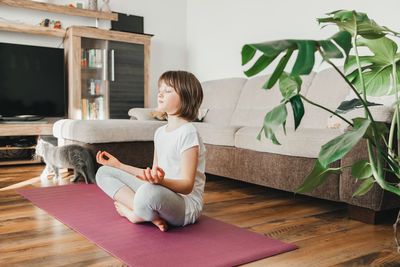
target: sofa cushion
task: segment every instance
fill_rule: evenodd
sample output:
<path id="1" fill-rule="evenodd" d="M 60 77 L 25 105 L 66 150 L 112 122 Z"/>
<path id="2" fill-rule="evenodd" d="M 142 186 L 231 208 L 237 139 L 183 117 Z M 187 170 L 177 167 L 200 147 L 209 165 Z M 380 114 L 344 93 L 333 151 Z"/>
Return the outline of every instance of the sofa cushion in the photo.
<path id="1" fill-rule="evenodd" d="M 151 114 L 152 111 L 156 110 L 156 108 L 131 108 L 128 112 L 128 114 L 132 120 L 156 120 Z"/>
<path id="2" fill-rule="evenodd" d="M 313 81 L 305 96 L 312 101 L 329 109 L 334 111 L 346 97 L 351 89 L 345 81 L 332 67 L 331 68 L 318 72 Z M 301 128 L 326 128 L 326 123 L 331 113 L 308 103 L 304 101 L 305 114 L 301 122 Z"/>
<path id="3" fill-rule="evenodd" d="M 166 113 L 158 111 L 157 108 L 133 108 L 128 111 L 128 115 L 129 115 L 131 120 L 161 120 L 166 121 L 167 119 Z M 199 109 L 198 113 L 198 117 L 194 120 L 197 121 L 202 122 L 208 112 L 208 109 Z"/>
<path id="4" fill-rule="evenodd" d="M 229 125 L 232 114 L 235 108 L 241 91 L 243 86 L 246 81 L 246 78 L 229 78 L 227 79 L 216 80 L 203 82 L 202 85 L 204 96 L 202 104 L 200 108 L 203 109 L 209 109 L 207 114 L 204 119 L 204 122 L 217 124 L 220 125 Z"/>
<path id="5" fill-rule="evenodd" d="M 270 90 L 263 89 L 263 85 L 266 83 L 270 76 L 264 75 L 262 76 L 258 76 L 247 81 L 242 90 L 235 110 L 232 116 L 231 125 L 236 126 L 262 126 L 265 115 L 273 108 L 280 104 L 282 97 L 279 87 L 279 81 Z M 302 85 L 302 94 L 306 93 L 314 77 L 315 73 L 311 73 L 310 75 L 302 77 L 303 82 Z M 288 127 L 294 125 L 294 123 L 291 106 L 288 103 L 287 108 L 288 112 L 287 123 Z"/>
<path id="6" fill-rule="evenodd" d="M 102 120 L 78 120 L 64 119 L 56 122 L 53 127 L 53 134 L 55 137 L 88 143 L 102 143 L 117 142 L 140 141 L 153 141 L 155 132 L 157 128 L 167 123 L 163 121 L 151 121 L 129 120 L 120 119 Z"/>
<path id="7" fill-rule="evenodd" d="M 266 138 L 263 133 L 260 142 L 257 138 L 260 131 L 261 127 L 243 127 L 238 130 L 235 135 L 235 147 L 263 152 L 266 152 L 285 155 L 313 158 L 317 158 L 320 151 L 321 146 L 342 133 L 339 129 L 308 129 L 300 128 L 295 131 L 291 128 L 287 128 L 287 135 L 285 135 L 281 127 L 276 133 L 276 136 L 281 145 L 274 145 L 271 140 Z"/>
<path id="8" fill-rule="evenodd" d="M 204 143 L 207 144 L 217 145 L 224 146 L 235 146 L 235 134 L 239 127 L 234 127 L 218 125 L 213 123 L 195 122 L 194 124 L 198 131 Z"/>

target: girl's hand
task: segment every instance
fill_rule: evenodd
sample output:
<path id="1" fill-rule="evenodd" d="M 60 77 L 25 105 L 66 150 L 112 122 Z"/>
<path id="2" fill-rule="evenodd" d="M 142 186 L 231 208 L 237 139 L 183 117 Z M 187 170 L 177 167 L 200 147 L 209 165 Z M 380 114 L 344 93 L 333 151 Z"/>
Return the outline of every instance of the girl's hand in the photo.
<path id="1" fill-rule="evenodd" d="M 165 174 L 165 173 L 162 168 L 161 168 L 157 166 L 155 168 L 151 169 L 148 167 L 147 168 L 142 170 L 143 172 L 143 174 L 141 175 L 137 175 L 136 177 L 144 181 L 146 181 L 152 184 L 161 184 L 164 178 Z"/>
<path id="2" fill-rule="evenodd" d="M 98 151 L 96 155 L 96 161 L 100 164 L 107 166 L 118 168 L 120 168 L 121 164 L 120 161 L 109 153 L 105 151 L 101 152 L 102 151 Z"/>

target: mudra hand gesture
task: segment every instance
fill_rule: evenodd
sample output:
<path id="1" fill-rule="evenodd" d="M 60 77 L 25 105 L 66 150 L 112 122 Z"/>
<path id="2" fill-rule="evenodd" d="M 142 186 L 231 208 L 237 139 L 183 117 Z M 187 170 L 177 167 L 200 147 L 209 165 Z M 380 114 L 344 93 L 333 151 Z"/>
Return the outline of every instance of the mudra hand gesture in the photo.
<path id="1" fill-rule="evenodd" d="M 143 174 L 141 175 L 136 175 L 137 178 L 148 182 L 152 184 L 159 184 L 163 181 L 165 174 L 165 173 L 161 167 L 156 166 L 152 169 L 150 169 L 150 167 L 145 168 L 147 169 L 143 169 Z"/>
<path id="2" fill-rule="evenodd" d="M 105 151 L 98 151 L 96 155 L 96 161 L 100 164 L 105 165 L 103 166 L 108 166 L 112 167 L 119 168 L 121 164 L 119 160 L 109 153 Z"/>

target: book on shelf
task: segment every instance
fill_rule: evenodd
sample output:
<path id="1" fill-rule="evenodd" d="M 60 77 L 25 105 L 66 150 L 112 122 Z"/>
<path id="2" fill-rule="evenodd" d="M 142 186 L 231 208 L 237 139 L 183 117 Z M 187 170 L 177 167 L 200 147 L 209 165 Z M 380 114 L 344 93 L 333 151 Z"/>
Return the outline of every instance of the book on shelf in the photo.
<path id="1" fill-rule="evenodd" d="M 82 119 L 87 120 L 95 120 L 99 119 L 100 120 L 105 119 L 105 115 L 104 98 L 102 97 L 97 97 L 93 100 L 90 100 L 86 98 L 82 98 Z"/>
<path id="2" fill-rule="evenodd" d="M 104 89 L 103 80 L 91 79 L 90 79 L 87 81 L 88 85 L 87 93 L 90 95 L 100 95 L 104 93 Z"/>
<path id="3" fill-rule="evenodd" d="M 86 49 L 82 49 L 81 53 L 82 52 L 81 66 L 83 67 L 87 67 L 88 65 L 88 56 L 87 51 Z"/>
<path id="4" fill-rule="evenodd" d="M 94 68 L 102 68 L 103 66 L 103 62 L 105 58 L 105 49 L 82 49 L 82 53 L 81 66 L 85 67 Z"/>

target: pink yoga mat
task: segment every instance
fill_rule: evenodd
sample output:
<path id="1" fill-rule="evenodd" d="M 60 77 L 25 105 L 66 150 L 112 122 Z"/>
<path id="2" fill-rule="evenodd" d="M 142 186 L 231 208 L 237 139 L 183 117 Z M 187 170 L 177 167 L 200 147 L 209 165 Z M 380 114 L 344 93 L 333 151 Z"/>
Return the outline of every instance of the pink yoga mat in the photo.
<path id="1" fill-rule="evenodd" d="M 95 185 L 78 184 L 60 186 L 20 189 L 15 191 L 36 205 L 111 254 L 131 266 L 232 266 L 239 265 L 288 251 L 296 249 L 296 245 L 284 243 L 244 229 L 222 222 L 206 216 L 202 216 L 197 223 L 184 227 L 171 227 L 168 232 L 162 232 L 150 223 L 132 224 L 127 219 L 120 216 L 116 211 L 111 198 Z"/>

